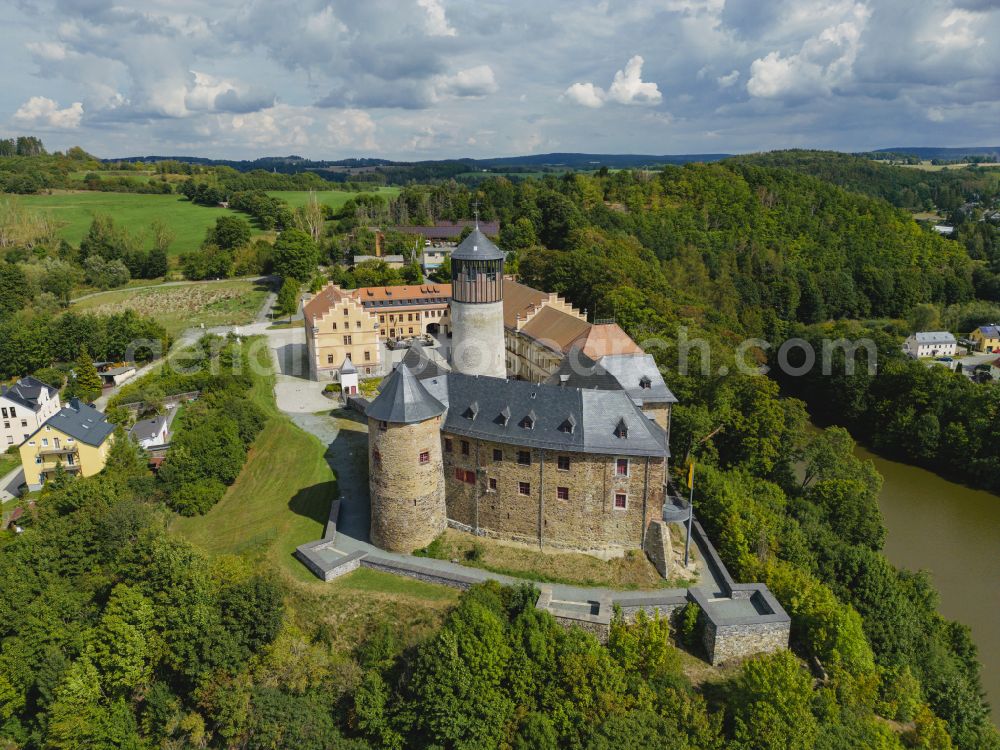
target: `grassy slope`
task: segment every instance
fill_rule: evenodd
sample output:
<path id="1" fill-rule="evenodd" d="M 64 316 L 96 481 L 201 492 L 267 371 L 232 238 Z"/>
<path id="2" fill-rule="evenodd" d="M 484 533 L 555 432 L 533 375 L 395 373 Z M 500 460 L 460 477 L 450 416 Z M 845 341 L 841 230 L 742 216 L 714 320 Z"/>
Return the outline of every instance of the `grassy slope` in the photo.
<path id="1" fill-rule="evenodd" d="M 112 313 L 127 308 L 155 317 L 174 336 L 187 328 L 203 323 L 207 326 L 224 325 L 242 325 L 252 322 L 264 301 L 267 291 L 248 280 L 230 280 L 221 282 L 163 286 L 137 290 L 123 289 L 100 293 L 73 304 L 72 309 Z"/>
<path id="2" fill-rule="evenodd" d="M 325 460 L 326 448 L 318 439 L 295 426 L 273 403 L 273 377 L 259 378 L 252 392 L 252 399 L 268 413 L 269 421 L 254 445 L 242 473 L 223 498 L 207 515 L 193 518 L 174 517 L 170 530 L 213 554 L 238 554 L 252 557 L 276 572 L 289 584 L 290 601 L 295 617 L 304 622 L 325 621 L 336 626 L 335 631 L 349 644 L 358 642 L 379 621 L 406 623 L 420 631 L 435 626 L 445 609 L 457 600 L 458 593 L 452 589 L 364 569 L 327 584 L 319 581 L 291 556 L 296 546 L 321 537 L 332 499 L 337 491 L 335 475 Z"/>
<path id="3" fill-rule="evenodd" d="M 198 249 L 204 239 L 206 230 L 219 216 L 236 214 L 228 209 L 201 206 L 192 203 L 179 195 L 149 195 L 124 193 L 76 192 L 47 195 L 20 196 L 19 201 L 24 207 L 48 211 L 59 226 L 58 236 L 76 245 L 85 235 L 95 214 L 108 214 L 135 236 L 145 236 L 144 246 L 151 246 L 150 224 L 158 217 L 176 234 L 170 250 L 172 256 Z"/>
<path id="4" fill-rule="evenodd" d="M 351 198 L 358 194 L 354 192 L 331 190 L 326 191 L 317 191 L 316 195 L 319 202 L 330 206 L 334 209 L 339 209 Z M 284 199 L 293 209 L 305 205 L 309 201 L 310 191 L 267 191 L 269 195 Z M 389 187 L 379 189 L 377 193 L 387 199 L 399 193 L 399 188 Z"/>

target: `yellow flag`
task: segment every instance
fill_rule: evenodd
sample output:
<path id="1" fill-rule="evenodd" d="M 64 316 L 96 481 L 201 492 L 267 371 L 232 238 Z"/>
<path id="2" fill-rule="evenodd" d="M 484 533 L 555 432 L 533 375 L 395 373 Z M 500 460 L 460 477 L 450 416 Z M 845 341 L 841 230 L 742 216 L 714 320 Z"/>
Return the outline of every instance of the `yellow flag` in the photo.
<path id="1" fill-rule="evenodd" d="M 688 488 L 691 489 L 693 488 L 693 483 L 695 467 L 695 463 L 692 461 L 689 465 L 689 469 L 687 483 Z"/>

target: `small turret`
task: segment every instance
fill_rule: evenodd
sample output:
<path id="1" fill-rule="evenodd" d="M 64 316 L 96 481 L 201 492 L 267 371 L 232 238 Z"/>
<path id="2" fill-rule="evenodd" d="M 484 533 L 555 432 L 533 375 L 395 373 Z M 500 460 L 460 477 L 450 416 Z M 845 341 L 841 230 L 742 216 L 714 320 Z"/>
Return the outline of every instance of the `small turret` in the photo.
<path id="1" fill-rule="evenodd" d="M 369 428 L 369 457 L 371 508 L 371 542 L 388 551 L 408 552 L 425 546 L 446 529 L 447 520 L 440 431 L 442 415 L 447 408 L 432 395 L 404 364 L 400 364 L 384 382 L 381 391 L 366 410 Z"/>

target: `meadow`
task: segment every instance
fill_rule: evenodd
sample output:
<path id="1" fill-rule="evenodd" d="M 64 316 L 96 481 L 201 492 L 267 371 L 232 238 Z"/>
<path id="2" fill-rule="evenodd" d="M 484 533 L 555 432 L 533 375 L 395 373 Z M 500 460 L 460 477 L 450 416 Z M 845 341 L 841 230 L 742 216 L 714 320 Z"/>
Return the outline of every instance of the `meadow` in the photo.
<path id="1" fill-rule="evenodd" d="M 173 256 L 196 250 L 204 239 L 206 231 L 219 216 L 236 213 L 223 208 L 199 206 L 179 195 L 141 194 L 80 191 L 82 192 L 58 192 L 47 195 L 28 195 L 19 197 L 19 201 L 25 208 L 47 211 L 56 224 L 58 237 L 76 245 L 86 235 L 95 214 L 111 215 L 117 224 L 124 227 L 133 235 L 142 238 L 144 247 L 151 247 L 152 239 L 149 227 L 156 218 L 162 220 L 176 236 L 168 252 Z"/>
<path id="2" fill-rule="evenodd" d="M 312 192 L 314 192 L 319 203 L 328 205 L 335 210 L 339 209 L 350 199 L 359 194 L 355 192 L 335 190 L 317 191 L 266 191 L 268 195 L 285 200 L 293 209 L 306 205 Z M 383 187 L 378 189 L 377 193 L 387 199 L 399 194 L 400 189 L 395 187 Z"/>
<path id="3" fill-rule="evenodd" d="M 104 214 L 113 217 L 117 224 L 124 227 L 133 235 L 140 238 L 144 247 L 149 248 L 152 243 L 151 224 L 156 219 L 163 221 L 175 235 L 169 250 L 170 256 L 177 256 L 198 249 L 204 239 L 206 231 L 220 216 L 237 213 L 224 208 L 202 206 L 189 201 L 181 195 L 142 194 L 82 191 L 57 191 L 49 194 L 19 196 L 18 200 L 23 207 L 48 213 L 57 226 L 57 236 L 76 246 L 85 236 L 95 215 Z M 320 201 L 337 210 L 358 193 L 346 191 L 328 190 L 315 193 Z M 303 206 L 309 201 L 310 191 L 267 191 L 271 195 L 282 198 L 293 208 Z M 377 192 L 387 198 L 399 193 L 398 188 L 382 188 Z M 252 231 L 255 236 L 263 233 L 255 226 Z"/>
<path id="4" fill-rule="evenodd" d="M 164 326 L 170 336 L 176 336 L 185 329 L 202 324 L 208 327 L 222 325 L 242 325 L 252 322 L 263 303 L 268 290 L 251 280 L 236 279 L 217 282 L 200 282 L 184 284 L 170 284 L 141 288 L 111 290 L 82 298 L 72 305 L 73 310 L 112 314 L 128 309 L 153 317 Z"/>

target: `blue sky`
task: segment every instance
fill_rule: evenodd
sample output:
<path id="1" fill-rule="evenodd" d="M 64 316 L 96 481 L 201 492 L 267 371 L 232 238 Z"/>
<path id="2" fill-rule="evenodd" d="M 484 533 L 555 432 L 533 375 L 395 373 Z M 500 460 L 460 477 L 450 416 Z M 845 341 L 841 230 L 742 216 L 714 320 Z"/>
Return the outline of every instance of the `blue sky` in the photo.
<path id="1" fill-rule="evenodd" d="M 793 147 L 857 150 L 898 145 L 999 145 L 1000 136 L 1000 0 L 504 0 L 248 0 L 115 2 L 111 0 L 7 0 L 0 35 L 5 74 L 0 93 L 0 134 L 39 134 L 51 149 L 79 145 L 101 156 L 180 154 L 236 158 L 294 153 L 313 158 L 372 156 L 407 159 L 494 156 L 563 151 L 654 153 L 737 152 Z"/>

